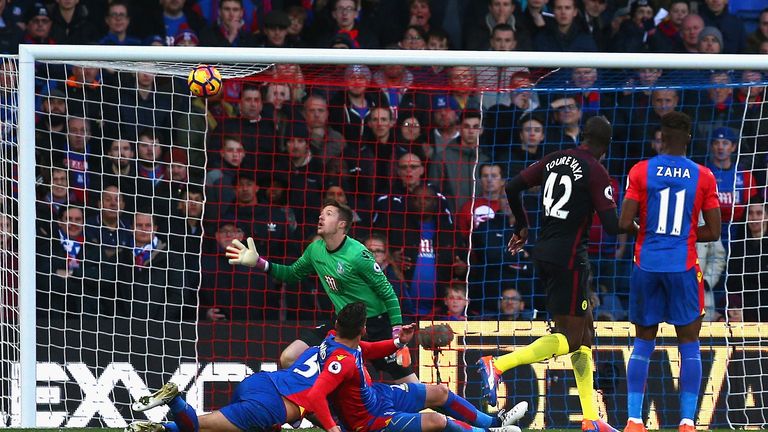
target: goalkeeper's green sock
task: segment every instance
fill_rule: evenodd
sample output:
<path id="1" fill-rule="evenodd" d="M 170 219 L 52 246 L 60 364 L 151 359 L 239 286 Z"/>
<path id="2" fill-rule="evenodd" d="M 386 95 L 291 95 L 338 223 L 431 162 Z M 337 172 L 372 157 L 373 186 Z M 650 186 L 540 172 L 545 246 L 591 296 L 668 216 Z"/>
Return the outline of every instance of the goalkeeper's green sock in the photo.
<path id="1" fill-rule="evenodd" d="M 520 349 L 496 358 L 494 362 L 495 367 L 502 372 L 506 371 L 515 367 L 522 365 L 535 363 L 552 357 L 566 354 L 570 351 L 567 339 L 562 333 L 556 333 L 540 337 L 530 344 Z"/>
<path id="2" fill-rule="evenodd" d="M 594 397 L 593 370 L 592 351 L 590 347 L 580 345 L 579 349 L 571 354 L 571 359 L 580 401 L 583 413 L 583 419 L 590 420 L 597 420 L 599 419 Z"/>

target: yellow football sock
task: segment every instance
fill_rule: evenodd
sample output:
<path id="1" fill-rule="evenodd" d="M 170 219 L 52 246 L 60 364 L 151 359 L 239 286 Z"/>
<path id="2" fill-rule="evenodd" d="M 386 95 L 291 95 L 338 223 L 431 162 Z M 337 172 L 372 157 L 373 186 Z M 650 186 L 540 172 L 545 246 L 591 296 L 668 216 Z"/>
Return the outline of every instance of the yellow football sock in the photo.
<path id="1" fill-rule="evenodd" d="M 567 354 L 569 350 L 567 339 L 564 334 L 558 333 L 552 334 L 540 337 L 530 344 L 520 349 L 496 358 L 494 362 L 496 368 L 503 372 L 518 366 L 538 362 L 556 356 Z"/>
<path id="2" fill-rule="evenodd" d="M 599 419 L 594 397 L 592 351 L 590 347 L 580 345 L 579 349 L 571 354 L 571 359 L 580 401 L 583 413 L 583 418 L 587 420 L 597 420 Z"/>

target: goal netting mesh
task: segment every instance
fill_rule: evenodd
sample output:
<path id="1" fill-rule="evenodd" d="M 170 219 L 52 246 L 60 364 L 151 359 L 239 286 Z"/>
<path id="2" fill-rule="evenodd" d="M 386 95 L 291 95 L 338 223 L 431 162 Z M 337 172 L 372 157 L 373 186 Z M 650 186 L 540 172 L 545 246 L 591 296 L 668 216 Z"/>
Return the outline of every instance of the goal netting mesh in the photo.
<path id="1" fill-rule="evenodd" d="M 657 154 L 660 116 L 673 109 L 687 112 L 695 122 L 690 156 L 716 173 L 723 217 L 723 241 L 700 245 L 707 313 L 701 341 L 704 372 L 696 424 L 705 427 L 766 426 L 766 321 L 765 195 L 768 116 L 763 112 L 766 78 L 761 72 L 693 70 L 560 68 L 367 65 L 217 64 L 225 79 L 221 93 L 206 100 L 190 96 L 185 78 L 195 63 L 105 62 L 37 62 L 35 104 L 37 327 L 37 425 L 47 427 L 122 426 L 134 419 L 160 420 L 168 413 L 165 407 L 133 414 L 129 403 L 172 379 L 201 413 L 226 405 L 236 382 L 254 371 L 275 369 L 281 351 L 304 330 L 330 321 L 333 308 L 316 278 L 286 285 L 249 269 L 229 265 L 222 251 L 233 239 L 255 238 L 259 252 L 273 262 L 292 263 L 315 236 L 320 205 L 325 198 L 340 200 L 355 210 L 351 235 L 367 244 L 393 283 L 407 321 L 448 321 L 460 337 L 438 355 L 413 346 L 417 371 L 423 382 L 441 381 L 480 406 L 479 376 L 472 366 L 481 354 L 508 352 L 549 331 L 544 294 L 529 254 L 536 240 L 541 209 L 539 190 L 524 195 L 533 230 L 525 252 L 513 257 L 505 251 L 514 223 L 503 193 L 504 181 L 547 153 L 578 145 L 584 120 L 604 114 L 614 124 L 614 140 L 604 162 L 615 183 L 615 196 L 620 204 L 627 173 L 637 161 Z M 588 231 L 596 325 L 595 380 L 601 410 L 614 426 L 626 423 L 626 368 L 634 332 L 627 318 L 632 239 L 607 235 L 596 220 Z M 19 343 L 17 293 L 16 274 L 17 252 L 16 181 L 16 58 L 4 57 L 0 87 L 2 182 L 0 309 L 0 407 L 5 425 L 19 424 Z M 509 370 L 504 376 L 499 408 L 527 399 L 532 406 L 522 425 L 533 428 L 565 428 L 581 418 L 568 358 Z M 673 329 L 665 326 L 651 362 L 646 401 L 650 427 L 674 427 L 679 421 L 677 345 Z"/>

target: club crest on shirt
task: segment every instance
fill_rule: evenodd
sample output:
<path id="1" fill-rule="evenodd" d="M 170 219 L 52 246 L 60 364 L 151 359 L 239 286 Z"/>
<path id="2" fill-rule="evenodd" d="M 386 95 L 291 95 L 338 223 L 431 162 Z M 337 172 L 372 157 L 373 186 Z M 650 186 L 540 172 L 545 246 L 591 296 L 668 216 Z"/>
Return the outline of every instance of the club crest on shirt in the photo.
<path id="1" fill-rule="evenodd" d="M 337 271 L 339 274 L 343 274 L 344 272 L 344 267 L 342 262 L 337 262 Z"/>

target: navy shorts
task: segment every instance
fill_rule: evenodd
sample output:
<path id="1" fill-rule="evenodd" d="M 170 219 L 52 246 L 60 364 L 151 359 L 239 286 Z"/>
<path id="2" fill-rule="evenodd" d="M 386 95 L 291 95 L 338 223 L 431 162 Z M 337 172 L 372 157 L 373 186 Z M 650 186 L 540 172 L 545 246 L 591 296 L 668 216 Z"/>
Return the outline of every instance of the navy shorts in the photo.
<path id="1" fill-rule="evenodd" d="M 243 431 L 263 432 L 264 431 L 279 430 L 286 421 L 287 413 L 281 396 L 274 384 L 264 373 L 256 373 L 243 380 L 237 387 L 229 404 L 221 408 L 220 412 L 233 424 Z"/>
<path id="2" fill-rule="evenodd" d="M 651 326 L 664 322 L 678 326 L 688 325 L 704 314 L 704 286 L 702 273 L 698 264 L 684 272 L 648 272 L 634 265 L 630 281 L 630 295 L 629 316 L 630 322 L 643 326 Z"/>

